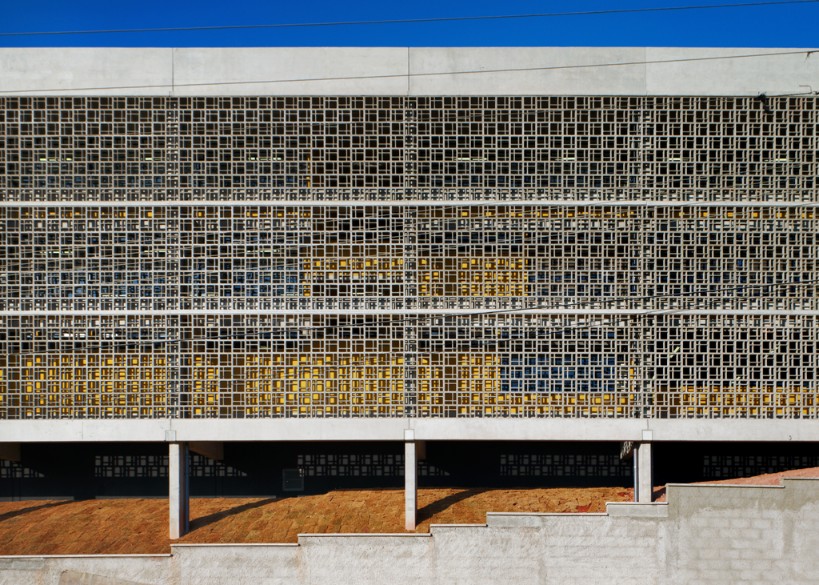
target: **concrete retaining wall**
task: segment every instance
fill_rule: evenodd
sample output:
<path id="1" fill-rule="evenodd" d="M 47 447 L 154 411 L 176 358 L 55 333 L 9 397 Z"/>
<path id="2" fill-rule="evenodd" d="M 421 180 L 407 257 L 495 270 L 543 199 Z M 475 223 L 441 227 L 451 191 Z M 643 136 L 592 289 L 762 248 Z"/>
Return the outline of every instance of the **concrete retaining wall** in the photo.
<path id="1" fill-rule="evenodd" d="M 671 485 L 668 489 L 669 504 L 609 504 L 607 514 L 488 514 L 486 526 L 433 526 L 430 535 L 301 535 L 298 545 L 177 545 L 170 556 L 51 557 L 0 557 L 0 585 L 23 584 L 63 585 L 141 584 L 206 585 L 356 583 L 427 584 L 556 584 L 605 583 L 609 584 L 780 583 L 816 583 L 819 567 L 819 481 L 792 479 L 777 487 Z"/>

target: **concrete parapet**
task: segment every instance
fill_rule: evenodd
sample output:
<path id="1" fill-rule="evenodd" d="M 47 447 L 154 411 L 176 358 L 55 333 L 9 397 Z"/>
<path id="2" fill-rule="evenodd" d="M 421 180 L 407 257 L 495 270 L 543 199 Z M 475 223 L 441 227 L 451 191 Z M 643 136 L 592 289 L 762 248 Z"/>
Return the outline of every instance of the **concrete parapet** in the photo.
<path id="1" fill-rule="evenodd" d="M 61 556 L 27 557 L 0 557 L 0 585 L 89 585 L 156 585 L 175 582 L 172 573 L 176 560 L 170 555 L 69 555 Z"/>
<path id="2" fill-rule="evenodd" d="M 294 584 L 306 582 L 298 546 L 270 544 L 250 545 L 172 545 L 173 557 L 173 581 L 168 585 L 211 585 L 222 584 L 239 585 L 248 584 L 289 583 Z"/>
<path id="3" fill-rule="evenodd" d="M 580 519 L 586 519 L 596 517 L 606 517 L 605 513 L 512 513 L 508 512 L 498 513 L 491 512 L 487 514 L 487 526 L 492 527 L 542 527 L 556 517 L 571 522 Z"/>
<path id="4" fill-rule="evenodd" d="M 812 49 L 708 48 L 516 47 L 429 48 L 385 47 L 380 48 L 306 47 L 294 48 L 0 48 L 0 92 L 13 95 L 165 95 L 187 96 L 242 95 L 641 95 L 727 95 L 792 94 L 805 92 L 805 84 L 816 82 L 818 61 L 810 57 Z"/>
<path id="5" fill-rule="evenodd" d="M 660 503 L 640 504 L 621 502 L 611 502 L 606 504 L 606 512 L 609 516 L 616 517 L 645 518 L 664 518 L 668 517 L 668 509 L 666 503 Z"/>

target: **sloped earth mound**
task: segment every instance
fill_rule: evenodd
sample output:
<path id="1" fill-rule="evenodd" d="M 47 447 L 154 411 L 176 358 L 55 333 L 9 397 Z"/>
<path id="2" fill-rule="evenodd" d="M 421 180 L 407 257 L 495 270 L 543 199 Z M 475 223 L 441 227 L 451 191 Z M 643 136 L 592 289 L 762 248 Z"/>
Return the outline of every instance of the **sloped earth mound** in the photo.
<path id="1" fill-rule="evenodd" d="M 300 533 L 403 533 L 403 492 L 399 490 L 334 490 L 320 495 L 283 498 L 194 498 L 191 502 L 191 532 L 182 539 L 181 543 L 247 543 L 296 542 Z M 169 553 L 171 541 L 167 538 L 168 506 L 166 499 L 112 499 L 108 500 L 64 501 L 32 500 L 0 503 L 0 555 Z M 632 501 L 633 490 L 620 487 L 604 488 L 468 489 L 457 488 L 420 489 L 418 494 L 419 520 L 418 532 L 427 532 L 431 523 L 484 524 L 487 512 L 535 512 L 568 513 L 605 512 L 605 502 Z M 752 485 L 778 485 L 783 477 L 819 478 L 819 467 L 708 483 Z"/>

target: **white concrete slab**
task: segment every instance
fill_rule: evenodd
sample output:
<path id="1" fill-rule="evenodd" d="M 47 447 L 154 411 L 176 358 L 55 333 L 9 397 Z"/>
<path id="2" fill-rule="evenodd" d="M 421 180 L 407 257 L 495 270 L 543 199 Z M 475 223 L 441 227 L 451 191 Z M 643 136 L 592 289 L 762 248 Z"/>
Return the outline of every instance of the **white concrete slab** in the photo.
<path id="1" fill-rule="evenodd" d="M 816 91 L 819 86 L 819 54 L 816 49 L 539 47 L 415 48 L 362 48 L 310 47 L 300 48 L 0 48 L 0 95 L 223 95 L 639 95 L 778 95 Z"/>
<path id="2" fill-rule="evenodd" d="M 0 48 L 0 91 L 4 93 L 54 95 L 169 95 L 171 91 L 173 66 L 171 49 L 87 48 Z"/>
<path id="3" fill-rule="evenodd" d="M 686 95 L 723 96 L 746 95 L 756 96 L 762 93 L 770 95 L 797 94 L 819 89 L 819 53 L 810 55 L 797 49 L 774 49 L 740 48 L 720 49 L 716 55 L 713 49 L 701 48 L 648 48 L 646 52 L 646 84 L 645 91 L 647 95 Z M 715 56 L 733 57 L 729 59 L 711 59 Z"/>
<path id="4" fill-rule="evenodd" d="M 402 95 L 407 93 L 407 48 L 354 48 L 320 47 L 314 48 L 197 49 L 174 49 L 175 79 L 174 95 Z"/>
<path id="5" fill-rule="evenodd" d="M 643 64 L 646 49 L 640 48 L 573 48 L 543 47 L 531 48 L 488 47 L 484 48 L 425 48 L 413 49 L 410 54 L 411 82 L 411 95 L 642 95 L 645 91 L 645 68 Z"/>
<path id="6" fill-rule="evenodd" d="M 0 442 L 131 442 L 254 441 L 405 441 L 405 430 L 413 429 L 415 441 L 479 440 L 490 441 L 641 441 L 645 430 L 651 430 L 654 442 L 675 441 L 775 441 L 819 442 L 819 425 L 812 419 L 764 419 L 752 420 L 730 419 L 603 419 L 449 418 L 445 419 L 365 418 L 300 418 L 296 419 L 190 419 L 178 420 L 160 419 L 138 420 L 5 420 L 0 425 Z"/>

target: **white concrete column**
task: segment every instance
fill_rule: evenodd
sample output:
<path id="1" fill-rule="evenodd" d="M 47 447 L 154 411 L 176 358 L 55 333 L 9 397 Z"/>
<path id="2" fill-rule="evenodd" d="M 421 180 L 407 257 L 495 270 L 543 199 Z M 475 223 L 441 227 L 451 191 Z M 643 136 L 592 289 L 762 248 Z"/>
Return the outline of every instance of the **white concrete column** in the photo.
<path id="1" fill-rule="evenodd" d="M 169 442 L 169 530 L 171 539 L 177 539 L 186 534 L 189 528 L 189 492 L 188 469 L 188 443 Z"/>
<path id="2" fill-rule="evenodd" d="M 634 447 L 634 471 L 635 493 L 635 502 L 642 503 L 650 503 L 653 499 L 652 455 L 652 446 L 650 441 L 645 441 L 640 443 L 636 443 Z"/>
<path id="3" fill-rule="evenodd" d="M 415 530 L 416 526 L 417 500 L 417 453 L 413 430 L 405 430 L 405 459 L 404 463 L 405 469 L 405 530 Z"/>

